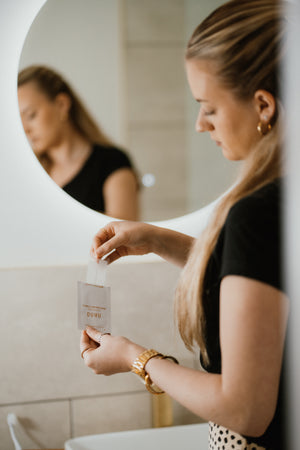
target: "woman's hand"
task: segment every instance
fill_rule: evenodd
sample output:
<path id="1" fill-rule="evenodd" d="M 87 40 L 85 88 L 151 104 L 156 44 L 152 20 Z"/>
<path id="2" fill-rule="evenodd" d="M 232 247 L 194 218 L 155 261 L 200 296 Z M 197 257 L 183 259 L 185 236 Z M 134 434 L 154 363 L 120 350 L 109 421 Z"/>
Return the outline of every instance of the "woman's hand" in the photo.
<path id="1" fill-rule="evenodd" d="M 98 260 L 107 255 L 106 260 L 109 264 L 121 257 L 131 255 L 143 255 L 154 251 L 153 239 L 157 227 L 145 223 L 126 221 L 118 221 L 116 222 L 112 222 L 100 229 L 93 239 L 91 250 L 91 255 Z"/>
<path id="2" fill-rule="evenodd" d="M 110 264 L 121 257 L 131 255 L 143 255 L 153 252 L 170 262 L 181 267 L 185 265 L 191 247 L 195 239 L 190 236 L 168 229 L 140 222 L 120 221 L 116 222 L 112 222 L 100 229 L 93 239 L 91 250 L 91 256 L 98 260 L 106 256 L 105 260 Z"/>
<path id="3" fill-rule="evenodd" d="M 126 338 L 118 336 L 112 336 L 108 334 L 103 334 L 91 327 L 87 327 L 87 330 L 82 331 L 80 343 L 80 348 L 82 356 L 86 365 L 93 370 L 95 374 L 111 375 L 116 373 L 127 372 L 131 371 L 131 366 L 134 361 L 145 349 L 145 348 L 135 344 Z"/>

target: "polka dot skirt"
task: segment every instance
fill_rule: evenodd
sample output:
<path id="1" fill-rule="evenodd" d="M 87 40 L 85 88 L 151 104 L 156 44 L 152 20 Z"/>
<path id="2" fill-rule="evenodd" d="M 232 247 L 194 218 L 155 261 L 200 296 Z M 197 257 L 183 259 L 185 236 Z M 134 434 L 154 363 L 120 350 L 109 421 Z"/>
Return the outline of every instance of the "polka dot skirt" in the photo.
<path id="1" fill-rule="evenodd" d="M 231 431 L 223 427 L 213 423 L 209 421 L 209 450 L 265 450 L 265 448 L 257 445 L 258 444 L 249 444 L 245 438 L 237 433 Z"/>

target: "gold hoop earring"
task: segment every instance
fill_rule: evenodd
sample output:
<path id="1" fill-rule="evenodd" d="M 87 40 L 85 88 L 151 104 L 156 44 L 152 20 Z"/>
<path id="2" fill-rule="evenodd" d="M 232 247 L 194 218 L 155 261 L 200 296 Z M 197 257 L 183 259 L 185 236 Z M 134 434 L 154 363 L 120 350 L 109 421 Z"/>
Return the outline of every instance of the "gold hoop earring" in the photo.
<path id="1" fill-rule="evenodd" d="M 265 123 L 260 121 L 257 126 L 257 129 L 260 134 L 261 135 L 263 136 L 269 133 L 269 132 L 272 128 L 271 124 L 269 123 Z"/>

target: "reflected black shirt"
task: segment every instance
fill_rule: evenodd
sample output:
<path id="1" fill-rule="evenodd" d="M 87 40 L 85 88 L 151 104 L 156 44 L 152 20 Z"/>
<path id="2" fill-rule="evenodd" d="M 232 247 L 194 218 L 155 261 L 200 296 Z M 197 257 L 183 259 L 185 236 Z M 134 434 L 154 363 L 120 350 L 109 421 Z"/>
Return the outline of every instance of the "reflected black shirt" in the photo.
<path id="1" fill-rule="evenodd" d="M 62 189 L 76 200 L 88 207 L 99 212 L 105 212 L 105 203 L 103 195 L 103 186 L 107 178 L 115 171 L 122 168 L 133 168 L 132 164 L 129 158 L 125 152 L 115 147 L 105 147 L 95 143 L 91 154 L 77 175 L 68 183 Z"/>

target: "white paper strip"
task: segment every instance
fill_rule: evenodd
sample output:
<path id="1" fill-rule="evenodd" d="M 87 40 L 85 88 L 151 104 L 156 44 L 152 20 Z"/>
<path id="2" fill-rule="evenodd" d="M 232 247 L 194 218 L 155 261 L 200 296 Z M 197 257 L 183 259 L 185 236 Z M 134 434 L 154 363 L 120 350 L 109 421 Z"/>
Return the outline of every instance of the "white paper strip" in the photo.
<path id="1" fill-rule="evenodd" d="M 107 262 L 101 260 L 97 262 L 96 260 L 91 259 L 88 264 L 87 270 L 86 281 L 89 285 L 90 284 L 97 286 L 103 286 L 105 285 L 106 275 Z"/>

